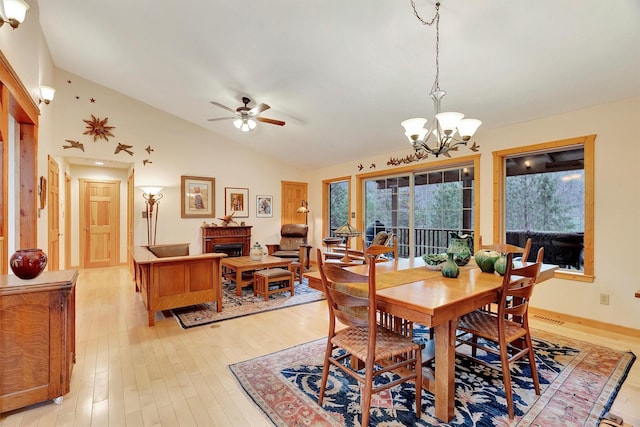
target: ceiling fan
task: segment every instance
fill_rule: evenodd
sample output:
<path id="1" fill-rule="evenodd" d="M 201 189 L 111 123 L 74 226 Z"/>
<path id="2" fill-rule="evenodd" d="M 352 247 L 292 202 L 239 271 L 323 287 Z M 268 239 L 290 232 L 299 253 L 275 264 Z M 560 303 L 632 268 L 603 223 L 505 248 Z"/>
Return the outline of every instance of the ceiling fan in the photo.
<path id="1" fill-rule="evenodd" d="M 248 104 L 252 101 L 247 97 L 243 97 L 242 101 L 244 105 L 234 110 L 224 105 L 214 101 L 211 101 L 212 104 L 222 108 L 234 114 L 234 116 L 207 119 L 208 121 L 233 120 L 234 126 L 244 132 L 248 132 L 254 129 L 257 125 L 256 121 L 280 126 L 284 126 L 286 122 L 278 120 L 258 116 L 260 113 L 270 108 L 269 105 L 262 103 L 252 108 L 248 107 Z"/>

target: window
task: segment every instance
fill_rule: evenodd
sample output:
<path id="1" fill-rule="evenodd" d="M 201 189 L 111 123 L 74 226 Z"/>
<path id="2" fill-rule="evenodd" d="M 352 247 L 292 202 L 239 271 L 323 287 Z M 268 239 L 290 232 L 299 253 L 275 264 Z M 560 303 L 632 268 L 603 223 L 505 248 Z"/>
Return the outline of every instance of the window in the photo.
<path id="1" fill-rule="evenodd" d="M 326 217 L 324 218 L 325 236 L 333 237 L 335 230 L 349 221 L 350 203 L 350 177 L 344 177 L 323 181 L 323 199 L 327 204 L 328 209 L 324 210 Z"/>
<path id="2" fill-rule="evenodd" d="M 593 149 L 595 135 L 552 142 L 494 152 L 494 171 L 496 176 L 494 194 L 498 195 L 494 211 L 503 213 L 494 218 L 494 242 L 502 241 L 520 246 L 524 245 L 527 238 L 531 238 L 532 244 L 529 260 L 533 260 L 539 248 L 545 247 L 544 262 L 557 265 L 562 269 L 555 276 L 589 281 L 593 280 Z"/>
<path id="3" fill-rule="evenodd" d="M 446 251 L 449 241 L 450 232 L 476 234 L 479 211 L 474 193 L 474 183 L 478 176 L 479 155 L 454 159 L 444 160 L 398 169 L 394 175 L 387 171 L 358 175 L 358 201 L 363 201 L 358 208 L 359 217 L 357 222 L 363 231 L 365 243 L 371 239 L 375 232 L 383 230 L 394 232 L 398 237 L 399 256 L 404 258 L 420 256 L 426 253 L 437 253 Z"/>

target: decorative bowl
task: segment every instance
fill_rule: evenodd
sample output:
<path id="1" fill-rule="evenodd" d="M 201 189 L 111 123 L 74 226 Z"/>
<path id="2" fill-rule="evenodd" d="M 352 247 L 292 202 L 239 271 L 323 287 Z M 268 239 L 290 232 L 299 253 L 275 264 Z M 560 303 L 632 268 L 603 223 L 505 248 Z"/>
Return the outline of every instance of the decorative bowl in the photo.
<path id="1" fill-rule="evenodd" d="M 439 271 L 442 269 L 442 265 L 446 262 L 447 258 L 447 253 L 443 253 L 439 254 L 425 254 L 421 256 L 426 265 L 427 269 L 434 271 Z"/>
<path id="2" fill-rule="evenodd" d="M 442 267 L 444 264 L 444 262 L 441 263 L 433 265 L 431 264 L 426 264 L 427 269 L 433 271 L 441 271 Z"/>

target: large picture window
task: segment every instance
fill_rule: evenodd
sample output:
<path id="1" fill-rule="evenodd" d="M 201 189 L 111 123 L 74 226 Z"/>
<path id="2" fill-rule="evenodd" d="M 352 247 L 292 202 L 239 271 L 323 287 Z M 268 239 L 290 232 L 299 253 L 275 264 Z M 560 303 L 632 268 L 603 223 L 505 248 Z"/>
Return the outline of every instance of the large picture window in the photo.
<path id="1" fill-rule="evenodd" d="M 426 253 L 436 253 L 445 252 L 448 245 L 451 232 L 476 235 L 479 211 L 474 193 L 477 176 L 479 156 L 470 156 L 465 158 L 443 160 L 413 167 L 399 168 L 393 176 L 389 171 L 358 175 L 358 201 L 362 200 L 362 206 L 358 210 L 360 216 L 358 222 L 364 233 L 365 246 L 378 231 L 394 232 L 398 237 L 399 256 L 404 258 L 420 256 Z"/>
<path id="2" fill-rule="evenodd" d="M 350 201 L 350 177 L 343 177 L 330 180 L 323 181 L 323 199 L 326 204 L 327 208 L 323 210 L 326 216 L 323 221 L 325 225 L 324 235 L 330 237 L 334 237 L 333 233 L 335 230 L 349 221 Z"/>
<path id="3" fill-rule="evenodd" d="M 593 271 L 593 144 L 595 135 L 581 138 L 557 141 L 509 150 L 494 153 L 495 170 L 499 172 L 500 187 L 496 188 L 498 212 L 502 212 L 494 229 L 499 231 L 500 235 L 494 235 L 494 241 L 503 241 L 522 247 L 529 237 L 532 242 L 529 261 L 533 261 L 539 248 L 544 246 L 544 262 L 561 267 L 560 275 L 592 281 Z"/>

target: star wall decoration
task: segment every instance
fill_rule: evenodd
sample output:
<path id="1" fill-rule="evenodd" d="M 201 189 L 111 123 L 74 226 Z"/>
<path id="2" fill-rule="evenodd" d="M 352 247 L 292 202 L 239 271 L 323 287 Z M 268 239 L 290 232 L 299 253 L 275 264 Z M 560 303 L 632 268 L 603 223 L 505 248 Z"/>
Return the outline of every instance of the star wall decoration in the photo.
<path id="1" fill-rule="evenodd" d="M 93 136 L 93 141 L 95 142 L 99 139 L 103 139 L 107 142 L 109 137 L 114 137 L 113 133 L 110 131 L 116 127 L 114 126 L 107 126 L 108 118 L 101 119 L 97 118 L 92 114 L 90 119 L 83 119 L 84 122 L 87 123 L 86 130 L 83 134 Z"/>
<path id="2" fill-rule="evenodd" d="M 147 166 L 145 165 L 153 163 L 150 159 L 144 159 L 143 162 L 143 166 Z"/>

